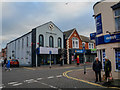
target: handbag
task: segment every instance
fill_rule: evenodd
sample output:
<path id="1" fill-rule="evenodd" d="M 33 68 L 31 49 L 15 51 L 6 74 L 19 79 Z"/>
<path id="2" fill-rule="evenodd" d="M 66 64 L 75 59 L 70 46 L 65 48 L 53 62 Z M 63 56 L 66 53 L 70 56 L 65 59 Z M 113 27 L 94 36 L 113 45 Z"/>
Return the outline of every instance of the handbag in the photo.
<path id="1" fill-rule="evenodd" d="M 108 82 L 113 82 L 112 72 L 111 74 L 110 72 L 110 76 L 108 78 Z"/>

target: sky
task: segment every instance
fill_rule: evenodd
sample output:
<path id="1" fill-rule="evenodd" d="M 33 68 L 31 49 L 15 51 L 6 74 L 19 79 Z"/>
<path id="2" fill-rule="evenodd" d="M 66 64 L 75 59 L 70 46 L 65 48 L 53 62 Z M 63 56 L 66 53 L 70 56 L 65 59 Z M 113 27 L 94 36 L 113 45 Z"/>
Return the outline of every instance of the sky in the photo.
<path id="1" fill-rule="evenodd" d="M 2 36 L 2 41 L 0 49 L 1 51 L 1 48 L 5 48 L 6 44 L 12 40 L 13 40 L 32 30 L 34 28 L 38 26 L 48 22 L 51 21 L 60 28 L 63 32 L 75 28 L 81 36 L 82 35 L 89 37 L 90 33 L 92 33 L 96 31 L 95 22 L 94 18 L 91 16 L 94 15 L 93 6 L 95 3 L 96 2 L 100 0 L 96 0 L 95 2 L 3 2 L 2 5 L 2 18 L 0 18 L 1 21 L 2 19 L 2 35 L 0 35 L 1 38 Z M 1 39 L 0 41 L 1 43 Z"/>

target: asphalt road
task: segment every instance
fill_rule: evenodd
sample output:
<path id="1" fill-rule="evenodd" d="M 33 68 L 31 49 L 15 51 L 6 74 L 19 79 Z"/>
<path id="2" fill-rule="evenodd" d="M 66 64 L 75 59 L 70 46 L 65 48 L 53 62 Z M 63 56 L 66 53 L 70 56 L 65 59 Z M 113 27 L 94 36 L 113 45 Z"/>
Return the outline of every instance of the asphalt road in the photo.
<path id="1" fill-rule="evenodd" d="M 80 88 L 101 88 L 101 87 L 93 85 L 92 85 L 82 82 L 75 80 L 73 80 L 63 76 L 63 72 L 70 70 L 78 69 L 82 69 L 84 67 L 82 66 L 78 66 L 80 67 L 75 67 L 61 68 L 57 67 L 59 68 L 46 68 L 40 69 L 42 68 L 38 69 L 40 68 L 35 69 L 31 68 L 23 68 L 25 67 L 17 68 L 12 68 L 12 70 L 10 71 L 4 71 L 4 68 L 2 71 L 2 84 L 3 90 L 4 90 L 4 88 L 32 88 L 47 88 L 58 89 L 60 90 L 66 88 L 70 88 L 68 89 L 73 88 L 71 89 Z M 90 67 L 89 65 L 88 67 Z"/>

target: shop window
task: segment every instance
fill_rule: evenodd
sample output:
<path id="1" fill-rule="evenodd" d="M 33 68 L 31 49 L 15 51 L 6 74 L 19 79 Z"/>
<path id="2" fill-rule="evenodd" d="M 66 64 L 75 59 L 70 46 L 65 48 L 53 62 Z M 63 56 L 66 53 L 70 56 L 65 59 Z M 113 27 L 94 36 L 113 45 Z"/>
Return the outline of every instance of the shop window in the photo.
<path id="1" fill-rule="evenodd" d="M 39 35 L 39 46 L 44 47 L 44 39 L 43 35 Z"/>
<path id="2" fill-rule="evenodd" d="M 49 47 L 54 47 L 54 43 L 53 38 L 51 35 L 49 38 Z"/>
<path id="3" fill-rule="evenodd" d="M 115 18 L 115 27 L 116 31 L 120 31 L 120 9 L 116 9 L 114 12 Z"/>
<path id="4" fill-rule="evenodd" d="M 120 70 L 120 49 L 115 49 L 115 56 L 116 66 L 116 70 Z"/>
<path id="5" fill-rule="evenodd" d="M 79 42 L 78 38 L 73 37 L 72 40 L 72 47 L 75 48 L 79 48 Z"/>
<path id="6" fill-rule="evenodd" d="M 59 36 L 58 41 L 58 48 L 61 48 L 61 38 Z"/>

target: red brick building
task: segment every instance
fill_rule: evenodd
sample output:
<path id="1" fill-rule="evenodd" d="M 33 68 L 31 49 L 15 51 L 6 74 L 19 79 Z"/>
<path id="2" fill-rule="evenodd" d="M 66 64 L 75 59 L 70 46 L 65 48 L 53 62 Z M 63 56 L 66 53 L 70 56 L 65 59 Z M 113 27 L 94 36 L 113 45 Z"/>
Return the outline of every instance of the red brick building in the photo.
<path id="1" fill-rule="evenodd" d="M 5 48 L 1 50 L 1 55 L 0 55 L 2 59 L 5 59 L 7 56 L 6 52 L 7 48 Z"/>
<path id="2" fill-rule="evenodd" d="M 83 63 L 84 59 L 83 61 L 84 57 L 83 59 L 83 54 L 82 45 L 85 44 L 86 54 L 86 61 L 88 62 L 92 62 L 94 59 L 96 55 L 96 52 L 92 52 L 91 54 L 91 50 L 94 51 L 95 51 L 95 43 L 89 39 L 89 38 L 78 34 L 77 30 L 75 28 L 71 30 L 69 30 L 64 32 L 64 47 L 66 50 L 66 54 L 67 52 L 66 56 L 66 60 L 65 60 L 67 64 L 76 63 L 76 61 L 75 61 L 78 56 L 79 58 L 80 63 Z"/>

